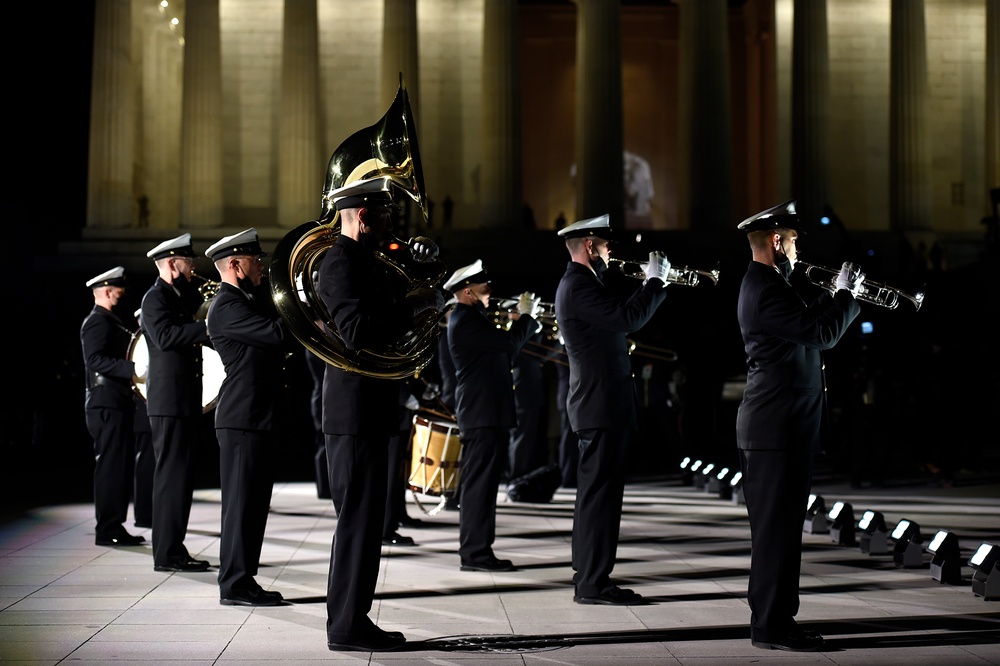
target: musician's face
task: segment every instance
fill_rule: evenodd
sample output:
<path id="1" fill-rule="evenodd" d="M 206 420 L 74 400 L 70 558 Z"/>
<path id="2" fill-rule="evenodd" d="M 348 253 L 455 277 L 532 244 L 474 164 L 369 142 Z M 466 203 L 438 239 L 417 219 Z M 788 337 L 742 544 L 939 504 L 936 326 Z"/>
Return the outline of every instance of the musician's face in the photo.
<path id="1" fill-rule="evenodd" d="M 110 306 L 112 307 L 116 306 L 125 293 L 125 289 L 122 287 L 114 286 L 110 286 L 106 288 L 107 290 L 107 296 Z"/>
<path id="2" fill-rule="evenodd" d="M 788 258 L 793 269 L 797 259 L 797 241 L 798 233 L 792 229 L 783 234 L 779 242 L 781 250 Z"/>
<path id="3" fill-rule="evenodd" d="M 368 208 L 363 209 L 361 215 L 361 222 L 370 229 L 369 231 L 380 244 L 386 240 L 392 227 L 392 209 L 388 207 L 377 206 L 373 206 Z"/>
<path id="4" fill-rule="evenodd" d="M 236 267 L 237 277 L 248 279 L 255 287 L 260 285 L 263 275 L 263 266 L 262 259 L 258 256 L 247 256 L 241 256 L 236 259 Z"/>
<path id="5" fill-rule="evenodd" d="M 492 291 L 491 287 L 489 283 L 471 284 L 469 288 L 475 298 L 483 303 L 484 307 L 488 307 L 490 298 Z"/>

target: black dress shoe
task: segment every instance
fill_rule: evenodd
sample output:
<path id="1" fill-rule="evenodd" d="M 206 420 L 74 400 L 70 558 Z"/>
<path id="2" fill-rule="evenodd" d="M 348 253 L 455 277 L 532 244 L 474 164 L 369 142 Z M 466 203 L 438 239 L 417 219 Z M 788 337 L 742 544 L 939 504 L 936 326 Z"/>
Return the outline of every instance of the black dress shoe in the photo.
<path id="1" fill-rule="evenodd" d="M 202 560 L 197 560 L 189 557 L 184 559 L 172 561 L 164 565 L 154 565 L 154 570 L 164 572 L 199 572 L 208 570 L 210 565 L 208 561 Z"/>
<path id="2" fill-rule="evenodd" d="M 404 635 L 400 632 L 388 632 L 375 626 L 361 634 L 349 636 L 343 639 L 328 640 L 328 650 L 335 651 L 383 652 L 395 650 L 404 645 L 406 641 Z"/>
<path id="3" fill-rule="evenodd" d="M 248 590 L 235 590 L 226 596 L 220 598 L 220 605 L 237 606 L 276 606 L 283 605 L 284 601 L 282 596 L 279 592 L 273 591 L 267 591 L 260 588 Z"/>
<path id="4" fill-rule="evenodd" d="M 821 650 L 825 643 L 824 639 L 820 634 L 810 631 L 794 630 L 775 637 L 768 637 L 770 640 L 761 640 L 752 635 L 751 642 L 753 646 L 762 649 L 780 650 L 802 652 L 808 652 Z"/>
<path id="5" fill-rule="evenodd" d="M 465 571 L 498 572 L 505 572 L 516 571 L 516 569 L 510 560 L 499 559 L 494 556 L 488 559 L 474 562 L 462 563 L 460 570 Z"/>
<path id="6" fill-rule="evenodd" d="M 95 545 L 102 546 L 135 546 L 145 542 L 144 537 L 139 535 L 132 535 L 124 531 L 112 536 L 97 536 L 95 539 Z"/>
<path id="7" fill-rule="evenodd" d="M 589 596 L 574 596 L 574 602 L 579 604 L 588 605 L 644 605 L 646 602 L 641 595 L 630 590 L 620 588 L 616 586 L 597 595 Z"/>
<path id="8" fill-rule="evenodd" d="M 407 516 L 400 520 L 398 526 L 404 528 L 418 528 L 423 527 L 423 521 L 418 518 L 414 518 Z"/>
<path id="9" fill-rule="evenodd" d="M 412 538 L 408 536 L 404 536 L 397 533 L 393 533 L 382 538 L 382 545 L 411 546 L 415 546 L 416 544 Z"/>

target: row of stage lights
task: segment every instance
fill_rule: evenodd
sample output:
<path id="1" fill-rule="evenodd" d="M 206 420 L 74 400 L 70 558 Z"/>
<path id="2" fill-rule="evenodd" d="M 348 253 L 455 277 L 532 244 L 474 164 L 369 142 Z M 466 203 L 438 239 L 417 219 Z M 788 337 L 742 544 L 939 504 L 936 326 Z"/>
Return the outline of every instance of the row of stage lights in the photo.
<path id="1" fill-rule="evenodd" d="M 859 547 L 861 552 L 874 556 L 891 554 L 896 565 L 905 568 L 921 568 L 924 564 L 924 541 L 918 524 L 908 519 L 901 519 L 890 532 L 881 511 L 866 510 L 856 524 L 851 503 L 837 501 L 828 511 L 823 496 L 810 494 L 802 531 L 812 534 L 830 534 L 833 542 L 843 546 Z M 684 483 L 737 504 L 745 504 L 742 472 L 685 457 L 680 464 L 681 478 Z M 964 583 L 961 572 L 964 561 L 957 535 L 950 530 L 938 530 L 925 548 L 931 556 L 930 569 L 933 579 L 943 584 L 959 585 Z M 973 593 L 987 601 L 1000 600 L 1000 545 L 984 541 L 966 562 L 973 571 L 971 583 Z"/>

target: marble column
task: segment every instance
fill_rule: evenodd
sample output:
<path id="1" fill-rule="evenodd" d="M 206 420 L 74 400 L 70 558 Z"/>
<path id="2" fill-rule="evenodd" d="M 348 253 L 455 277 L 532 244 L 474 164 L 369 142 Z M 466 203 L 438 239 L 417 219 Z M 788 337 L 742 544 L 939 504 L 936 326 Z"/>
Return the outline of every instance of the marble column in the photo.
<path id="1" fill-rule="evenodd" d="M 520 226 L 522 211 L 519 84 L 517 3 L 506 0 L 484 0 L 484 30 L 482 76 L 482 139 L 483 143 L 481 185 L 481 225 L 490 228 L 516 228 Z"/>
<path id="2" fill-rule="evenodd" d="M 904 232 L 913 243 L 924 239 L 932 230 L 930 210 L 929 169 L 926 122 L 927 112 L 928 76 L 924 0 L 891 0 L 890 37 L 890 225 L 893 230 Z"/>
<path id="3" fill-rule="evenodd" d="M 622 69 L 619 0 L 576 0 L 577 9 L 576 78 L 576 125 L 575 129 L 576 163 L 576 216 L 578 220 L 606 214 L 610 215 L 613 229 L 623 229 L 625 223 L 623 110 L 622 105 Z"/>
<path id="4" fill-rule="evenodd" d="M 278 165 L 278 225 L 289 229 L 318 216 L 322 208 L 322 192 L 325 175 L 325 160 L 320 151 L 319 68 L 318 25 L 316 0 L 289 0 L 284 3 Z"/>
<path id="5" fill-rule="evenodd" d="M 87 215 L 86 226 L 92 228 L 126 228 L 132 225 L 134 217 L 133 167 L 135 146 L 135 93 L 132 54 L 132 0 L 97 0 L 95 7 L 92 89 L 89 146 Z"/>
<path id="6" fill-rule="evenodd" d="M 829 68 L 826 0 L 795 0 L 793 20 L 792 83 L 792 183 L 800 218 L 812 224 L 822 215 L 824 204 L 831 204 L 828 134 L 829 128 Z"/>
<path id="7" fill-rule="evenodd" d="M 416 0 L 383 0 L 383 34 L 380 95 L 380 108 L 385 109 L 392 103 L 399 86 L 399 75 L 402 73 L 410 104 L 415 116 L 419 121 L 419 72 L 417 6 Z"/>
<path id="8" fill-rule="evenodd" d="M 223 222 L 222 145 L 221 37 L 220 30 L 219 0 L 201 0 L 186 4 L 184 24 L 185 41 L 181 151 L 181 198 L 180 221 L 182 228 L 209 228 L 221 226 Z"/>
<path id="9" fill-rule="evenodd" d="M 681 104 L 681 139 L 687 182 L 686 193 L 689 228 L 694 231 L 731 230 L 738 221 L 733 220 L 732 132 L 731 128 L 729 51 L 728 44 L 728 6 L 726 0 L 680 0 Z"/>
<path id="10" fill-rule="evenodd" d="M 987 190 L 1000 188 L 1000 0 L 987 0 L 986 11 L 986 104 L 985 123 L 986 147 L 985 156 L 986 164 L 985 173 Z"/>

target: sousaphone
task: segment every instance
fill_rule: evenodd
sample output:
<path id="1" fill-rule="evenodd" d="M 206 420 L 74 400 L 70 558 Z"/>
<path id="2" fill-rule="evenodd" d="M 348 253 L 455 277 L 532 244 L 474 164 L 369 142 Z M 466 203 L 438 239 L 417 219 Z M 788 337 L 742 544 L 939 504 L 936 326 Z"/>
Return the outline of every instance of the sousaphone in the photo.
<path id="1" fill-rule="evenodd" d="M 426 310 L 415 318 L 409 331 L 391 345 L 355 350 L 347 349 L 318 293 L 318 273 L 323 257 L 340 236 L 341 222 L 331 195 L 337 189 L 359 180 L 377 177 L 390 177 L 395 197 L 413 202 L 425 223 L 428 215 L 423 177 L 412 113 L 401 75 L 400 85 L 392 105 L 378 123 L 352 134 L 335 151 L 329 161 L 322 199 L 322 211 L 319 219 L 306 222 L 290 232 L 279 242 L 272 256 L 269 277 L 273 302 L 291 331 L 302 344 L 328 363 L 348 372 L 382 378 L 399 379 L 414 375 L 428 364 L 436 351 L 441 312 L 432 309 Z M 399 290 L 402 295 L 417 288 L 440 286 L 448 269 L 438 260 L 423 264 L 397 259 L 385 252 L 376 252 L 376 257 L 398 281 Z"/>

